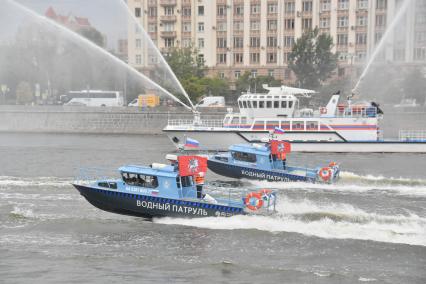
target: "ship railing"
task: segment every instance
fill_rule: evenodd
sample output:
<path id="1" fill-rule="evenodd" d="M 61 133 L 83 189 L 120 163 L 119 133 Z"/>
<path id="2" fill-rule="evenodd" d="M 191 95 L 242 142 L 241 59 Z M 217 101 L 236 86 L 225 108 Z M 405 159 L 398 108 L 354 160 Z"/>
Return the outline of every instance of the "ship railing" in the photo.
<path id="1" fill-rule="evenodd" d="M 377 115 L 377 107 L 369 106 L 359 106 L 353 105 L 355 106 L 337 106 L 336 111 L 336 117 L 376 117 Z"/>
<path id="2" fill-rule="evenodd" d="M 194 120 L 192 119 L 169 119 L 168 122 L 168 126 L 192 126 L 211 127 L 223 127 L 223 121 L 218 119 L 202 119 L 198 122 L 194 122 Z"/>
<path id="3" fill-rule="evenodd" d="M 426 130 L 400 130 L 399 133 L 399 141 L 408 142 L 426 142 Z"/>
<path id="4" fill-rule="evenodd" d="M 74 180 L 75 183 L 80 184 L 91 184 L 97 181 L 104 181 L 113 179 L 117 178 L 117 172 L 107 168 L 87 167 L 83 167 L 85 168 L 81 168 L 77 169 L 77 174 Z"/>

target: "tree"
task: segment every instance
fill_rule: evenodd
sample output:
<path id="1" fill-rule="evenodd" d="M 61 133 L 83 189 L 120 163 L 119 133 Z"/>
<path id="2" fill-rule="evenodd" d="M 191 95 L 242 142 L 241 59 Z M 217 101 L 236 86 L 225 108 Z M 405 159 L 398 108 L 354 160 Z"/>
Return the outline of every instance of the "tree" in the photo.
<path id="1" fill-rule="evenodd" d="M 197 50 L 190 47 L 187 48 L 175 48 L 171 50 L 168 54 L 165 54 L 165 58 L 167 62 L 175 74 L 177 78 L 181 81 L 192 77 L 196 77 L 200 78 L 204 76 L 205 67 L 204 66 L 204 60 L 200 58 Z"/>
<path id="2" fill-rule="evenodd" d="M 78 33 L 84 37 L 91 41 L 97 45 L 101 47 L 105 47 L 105 40 L 103 35 L 97 30 L 93 28 L 82 28 L 77 31 L 77 33 Z"/>
<path id="3" fill-rule="evenodd" d="M 262 85 L 264 84 L 268 84 L 270 86 L 281 86 L 282 82 L 278 80 L 271 76 L 258 76 L 254 77 L 249 73 L 251 72 L 246 72 L 241 76 L 240 76 L 236 82 L 236 90 L 237 94 L 239 94 L 243 92 L 252 91 L 252 92 L 257 91 L 262 89 Z"/>
<path id="4" fill-rule="evenodd" d="M 320 34 L 318 28 L 306 31 L 296 42 L 293 47 L 291 52 L 288 57 L 289 63 L 289 68 L 294 72 L 297 77 L 299 85 L 304 88 L 310 88 L 314 89 L 320 86 L 322 82 L 329 78 L 332 71 L 337 67 L 337 54 L 332 54 L 331 49 L 333 46 L 333 40 L 331 36 L 326 34 Z"/>

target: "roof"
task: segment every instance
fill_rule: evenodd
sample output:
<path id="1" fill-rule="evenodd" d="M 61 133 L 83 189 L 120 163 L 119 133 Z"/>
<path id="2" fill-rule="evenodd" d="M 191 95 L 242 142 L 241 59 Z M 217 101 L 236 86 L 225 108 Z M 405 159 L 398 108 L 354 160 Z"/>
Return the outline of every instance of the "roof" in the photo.
<path id="1" fill-rule="evenodd" d="M 131 165 L 127 165 L 119 168 L 120 173 L 121 172 L 125 172 L 137 174 L 151 175 L 156 176 L 173 177 L 177 177 L 179 173 L 175 171 L 173 166 L 167 166 L 160 169 L 154 169 L 150 167 L 144 166 Z"/>
<path id="2" fill-rule="evenodd" d="M 268 87 L 267 85 L 263 85 L 262 87 L 270 92 L 271 95 L 288 94 L 294 95 L 301 94 L 314 94 L 315 92 L 314 90 L 304 89 L 291 87 L 287 86 L 275 87 Z"/>
<path id="3" fill-rule="evenodd" d="M 229 149 L 230 151 L 234 151 L 241 152 L 250 153 L 258 155 L 268 156 L 270 155 L 270 151 L 266 146 L 254 144 L 234 144 L 236 145 L 232 145 Z"/>
<path id="4" fill-rule="evenodd" d="M 51 5 L 45 13 L 45 16 L 49 18 L 56 19 L 57 15 L 53 8 L 52 9 Z"/>

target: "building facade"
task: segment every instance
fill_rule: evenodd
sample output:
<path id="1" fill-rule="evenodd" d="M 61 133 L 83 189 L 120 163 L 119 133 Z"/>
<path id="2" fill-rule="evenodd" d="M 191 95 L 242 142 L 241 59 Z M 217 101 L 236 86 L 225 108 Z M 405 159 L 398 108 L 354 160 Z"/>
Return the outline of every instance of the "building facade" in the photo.
<path id="1" fill-rule="evenodd" d="M 232 82 L 247 71 L 254 75 L 270 75 L 286 83 L 292 83 L 295 79 L 287 65 L 288 56 L 295 41 L 308 29 L 319 28 L 321 32 L 330 34 L 334 41 L 333 51 L 339 53 L 339 64 L 338 75 L 343 76 L 355 66 L 361 66 L 370 55 L 394 19 L 404 1 L 410 1 L 407 14 L 399 23 L 389 37 L 394 44 L 386 44 L 378 59 L 412 64 L 418 63 L 425 64 L 426 58 L 426 1 L 422 0 L 127 0 L 129 9 L 144 28 L 158 48 L 165 53 L 169 48 L 194 46 L 198 49 L 211 75 L 227 78 Z M 140 31 L 134 26 L 129 26 L 128 56 L 130 65 L 142 69 L 145 61 L 140 52 L 143 44 Z"/>

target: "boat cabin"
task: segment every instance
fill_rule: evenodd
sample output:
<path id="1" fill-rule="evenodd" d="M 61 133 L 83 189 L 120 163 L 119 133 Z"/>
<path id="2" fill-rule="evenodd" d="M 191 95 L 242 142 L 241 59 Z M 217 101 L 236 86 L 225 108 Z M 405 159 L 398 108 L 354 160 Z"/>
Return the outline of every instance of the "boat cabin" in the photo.
<path id="1" fill-rule="evenodd" d="M 124 191 L 139 193 L 154 193 L 156 197 L 181 198 L 197 198 L 197 193 L 195 183 L 192 176 L 180 176 L 175 166 L 162 164 L 153 164 L 151 167 L 130 165 L 119 168 L 123 183 Z"/>

